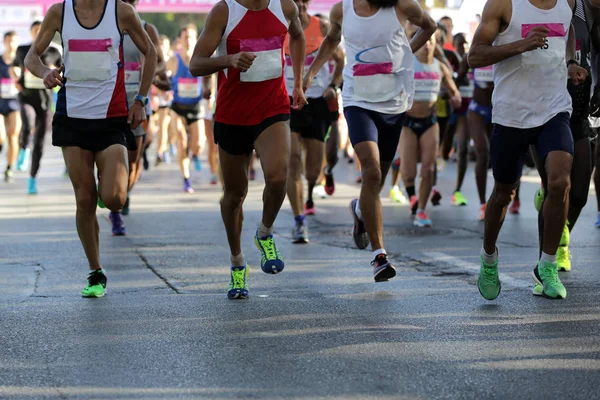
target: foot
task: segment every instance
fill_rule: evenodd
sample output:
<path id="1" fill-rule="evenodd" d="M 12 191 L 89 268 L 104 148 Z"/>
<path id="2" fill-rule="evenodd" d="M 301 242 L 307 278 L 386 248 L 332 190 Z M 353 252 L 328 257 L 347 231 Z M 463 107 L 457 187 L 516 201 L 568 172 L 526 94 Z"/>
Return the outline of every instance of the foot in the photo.
<path id="1" fill-rule="evenodd" d="M 230 283 L 228 287 L 228 298 L 233 300 L 234 299 L 247 299 L 249 295 L 247 279 L 249 272 L 249 268 L 247 265 L 243 267 L 231 267 L 231 279 Z"/>
<path id="2" fill-rule="evenodd" d="M 439 206 L 441 201 L 442 197 L 441 193 L 436 189 L 433 189 L 432 192 L 431 198 L 431 202 L 433 206 Z"/>
<path id="3" fill-rule="evenodd" d="M 560 246 L 568 246 L 570 243 L 570 232 L 568 226 L 568 222 L 567 222 L 564 227 L 563 230 L 560 243 Z"/>
<path id="4" fill-rule="evenodd" d="M 544 198 L 544 192 L 542 188 L 539 188 L 536 192 L 534 198 L 534 205 L 537 211 L 539 212 L 541 209 Z"/>
<path id="5" fill-rule="evenodd" d="M 109 216 L 112 224 L 112 235 L 115 236 L 124 236 L 126 235 L 126 231 L 122 218 L 121 213 L 119 213 L 111 212 Z"/>
<path id="6" fill-rule="evenodd" d="M 414 222 L 413 222 L 415 226 L 420 227 L 430 227 L 432 226 L 432 222 L 424 211 L 421 211 L 416 214 Z"/>
<path id="7" fill-rule="evenodd" d="M 102 269 L 93 271 L 89 274 L 88 279 L 88 285 L 81 291 L 82 297 L 89 298 L 98 298 L 103 297 L 106 293 L 107 278 Z"/>
<path id="8" fill-rule="evenodd" d="M 486 204 L 483 204 L 480 206 L 478 220 L 480 221 L 484 221 L 485 219 L 486 208 Z"/>
<path id="9" fill-rule="evenodd" d="M 358 199 L 355 199 L 350 202 L 350 207 L 349 205 L 350 212 L 353 217 L 354 221 L 353 238 L 356 245 L 359 249 L 366 249 L 369 245 L 369 240 L 367 232 L 363 222 L 358 216 L 356 212 L 356 206 L 358 202 Z"/>
<path id="10" fill-rule="evenodd" d="M 325 191 L 327 195 L 331 196 L 334 194 L 335 190 L 335 185 L 334 178 L 332 173 L 326 173 L 327 169 L 327 167 L 324 172 L 325 180 L 326 180 L 325 187 Z"/>
<path id="11" fill-rule="evenodd" d="M 261 253 L 261 268 L 265 273 L 272 274 L 277 274 L 283 271 L 284 267 L 284 262 L 278 249 L 275 244 L 273 234 L 260 238 L 257 231 L 255 235 L 255 244 Z"/>
<path id="12" fill-rule="evenodd" d="M 416 195 L 414 195 L 410 197 L 410 199 L 411 215 L 414 216 L 416 215 L 418 207 L 418 199 Z"/>
<path id="13" fill-rule="evenodd" d="M 249 170 L 249 180 L 251 181 L 255 181 L 256 177 L 256 171 L 254 169 L 250 169 L 252 170 Z"/>
<path id="14" fill-rule="evenodd" d="M 211 185 L 217 185 L 219 182 L 218 176 L 215 174 L 214 173 L 211 177 Z"/>
<path id="15" fill-rule="evenodd" d="M 131 197 L 127 196 L 126 201 L 121 212 L 121 214 L 126 216 L 130 214 L 129 213 L 130 209 L 129 210 L 130 202 L 130 198 Z"/>
<path id="16" fill-rule="evenodd" d="M 379 254 L 371 263 L 374 273 L 374 278 L 375 282 L 384 282 L 389 280 L 396 276 L 396 270 L 391 264 L 388 260 L 386 254 Z"/>
<path id="17" fill-rule="evenodd" d="M 196 171 L 201 171 L 202 168 L 200 160 L 198 156 L 193 156 L 192 159 L 194 166 Z"/>
<path id="18" fill-rule="evenodd" d="M 163 163 L 164 161 L 164 156 L 162 156 L 159 154 L 157 154 L 155 165 L 156 167 Z"/>
<path id="19" fill-rule="evenodd" d="M 195 192 L 191 185 L 190 179 L 188 178 L 184 178 L 184 186 L 183 191 L 186 193 L 191 194 Z"/>
<path id="20" fill-rule="evenodd" d="M 478 288 L 481 295 L 488 300 L 493 300 L 497 298 L 501 291 L 501 284 L 498 272 L 498 259 L 492 264 L 486 264 L 482 256 L 480 259 L 480 271 L 478 279 Z"/>
<path id="21" fill-rule="evenodd" d="M 460 191 L 455 191 L 452 197 L 452 205 L 455 206 L 467 206 L 468 202 L 468 201 Z"/>
<path id="22" fill-rule="evenodd" d="M 565 299 L 567 296 L 567 292 L 558 275 L 558 265 L 556 262 L 552 263 L 547 261 L 543 262 L 540 260 L 538 264 L 534 269 L 532 275 L 534 282 L 542 287 L 542 291 L 541 295 L 547 298 L 554 299 Z"/>
<path id="23" fill-rule="evenodd" d="M 142 154 L 143 162 L 143 166 L 144 170 L 148 170 L 149 168 L 149 162 L 147 156 L 146 150 L 145 148 Z"/>
<path id="24" fill-rule="evenodd" d="M 304 207 L 305 211 L 305 215 L 315 215 L 316 211 L 314 204 L 315 203 L 311 200 L 307 200 Z"/>
<path id="25" fill-rule="evenodd" d="M 4 175 L 4 179 L 6 183 L 12 183 L 14 182 L 13 175 L 13 171 L 8 169 L 6 169 Z M 600 218 L 599 219 L 600 221 Z"/>
<path id="26" fill-rule="evenodd" d="M 569 249 L 567 245 L 561 245 L 557 250 L 557 255 L 556 253 L 557 258 L 558 270 L 567 272 L 571 271 L 571 257 Z"/>
<path id="27" fill-rule="evenodd" d="M 520 202 L 518 199 L 514 199 L 509 209 L 509 212 L 512 214 L 519 214 L 520 208 Z"/>
<path id="28" fill-rule="evenodd" d="M 322 199 L 326 199 L 328 195 L 326 192 L 325 187 L 322 185 L 318 185 L 314 187 L 313 192 L 313 197 L 317 197 Z"/>
<path id="29" fill-rule="evenodd" d="M 36 178 L 30 177 L 29 176 L 28 183 L 28 188 L 27 193 L 30 195 L 35 195 L 38 193 L 37 190 Z"/>
<path id="30" fill-rule="evenodd" d="M 296 244 L 305 244 L 309 242 L 308 235 L 308 230 L 306 225 L 302 222 L 296 222 L 296 223 L 293 229 L 292 234 L 293 243 Z"/>
<path id="31" fill-rule="evenodd" d="M 402 204 L 407 204 L 408 200 L 404 195 L 398 186 L 394 186 L 391 190 L 390 193 L 390 197 L 392 201 L 392 202 Z"/>
<path id="32" fill-rule="evenodd" d="M 28 162 L 30 153 L 30 149 L 20 149 L 17 160 L 16 165 L 16 169 L 19 171 L 25 171 L 27 167 Z"/>

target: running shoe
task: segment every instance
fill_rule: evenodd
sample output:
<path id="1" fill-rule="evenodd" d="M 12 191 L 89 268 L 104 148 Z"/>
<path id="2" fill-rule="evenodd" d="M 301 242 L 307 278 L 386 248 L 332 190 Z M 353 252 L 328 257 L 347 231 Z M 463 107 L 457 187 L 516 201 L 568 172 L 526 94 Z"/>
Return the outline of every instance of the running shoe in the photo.
<path id="1" fill-rule="evenodd" d="M 313 192 L 313 197 L 318 197 L 322 199 L 326 199 L 328 195 L 327 194 L 324 186 L 322 185 L 318 185 L 314 187 Z"/>
<path id="2" fill-rule="evenodd" d="M 256 177 L 256 173 L 254 169 L 250 169 L 249 172 L 249 180 L 251 181 L 255 181 Z"/>
<path id="3" fill-rule="evenodd" d="M 479 221 L 484 221 L 485 219 L 486 208 L 487 206 L 486 204 L 482 204 L 480 207 L 479 212 L 479 218 L 478 216 Z"/>
<path id="4" fill-rule="evenodd" d="M 562 235 L 561 237 L 560 246 L 568 246 L 570 243 L 570 232 L 568 226 L 568 221 L 567 221 L 564 226 Z"/>
<path id="5" fill-rule="evenodd" d="M 480 259 L 480 271 L 478 279 L 478 288 L 481 295 L 488 300 L 493 300 L 497 298 L 501 291 L 501 284 L 498 271 L 498 259 L 492 264 L 486 264 L 482 256 Z"/>
<path id="6" fill-rule="evenodd" d="M 175 145 L 171 144 L 169 144 L 169 154 L 171 158 L 175 159 L 177 155 L 177 147 Z"/>
<path id="7" fill-rule="evenodd" d="M 93 271 L 89 274 L 88 278 L 88 282 L 87 286 L 81 291 L 82 297 L 89 298 L 98 298 L 103 297 L 106 293 L 107 278 L 102 269 Z"/>
<path id="8" fill-rule="evenodd" d="M 533 270 L 532 275 L 534 282 L 538 285 L 542 286 L 542 296 L 552 299 L 565 299 L 567 296 L 567 292 L 558 275 L 558 264 L 546 261 L 542 262 L 541 259 L 538 264 Z"/>
<path id="9" fill-rule="evenodd" d="M 325 187 L 325 191 L 327 195 L 331 196 L 334 194 L 335 190 L 335 185 L 334 178 L 332 173 L 326 173 L 327 169 L 326 167 L 324 171 L 325 181 L 326 179 Z"/>
<path id="10" fill-rule="evenodd" d="M 441 201 L 442 197 L 441 193 L 436 189 L 433 189 L 432 192 L 431 198 L 431 202 L 433 206 L 439 206 Z"/>
<path id="11" fill-rule="evenodd" d="M 275 244 L 273 235 L 272 234 L 259 239 L 258 230 L 255 235 L 255 244 L 261 253 L 261 269 L 268 274 L 277 274 L 283 271 L 284 267 L 284 262 L 278 249 Z"/>
<path id="12" fill-rule="evenodd" d="M 367 232 L 363 222 L 358 216 L 356 212 L 356 206 L 358 202 L 358 199 L 353 199 L 350 203 L 349 209 L 354 221 L 353 238 L 356 245 L 359 249 L 366 249 L 369 245 L 369 240 Z"/>
<path id="13" fill-rule="evenodd" d="M 392 201 L 393 202 L 403 204 L 407 204 L 408 200 L 404 195 L 400 189 L 397 185 L 391 189 L 390 193 L 390 197 Z"/>
<path id="14" fill-rule="evenodd" d="M 235 299 L 247 299 L 249 295 L 247 279 L 249 272 L 249 266 L 245 265 L 247 266 L 241 267 L 231 267 L 231 278 L 230 283 L 228 287 L 228 298 L 232 300 Z"/>
<path id="15" fill-rule="evenodd" d="M 211 179 L 211 185 L 217 185 L 219 182 L 217 174 L 212 174 Z"/>
<path id="16" fill-rule="evenodd" d="M 144 170 L 148 170 L 149 168 L 149 161 L 148 161 L 146 149 L 144 149 L 142 154 L 143 162 L 143 166 Z"/>
<path id="17" fill-rule="evenodd" d="M 534 197 L 534 201 L 535 209 L 539 212 L 541 209 L 543 203 L 544 197 L 544 192 L 542 188 L 539 188 L 536 192 Z"/>
<path id="18" fill-rule="evenodd" d="M 157 154 L 156 159 L 155 165 L 156 167 L 160 165 L 164 162 L 165 162 L 164 158 L 164 154 L 162 157 L 160 154 Z"/>
<path id="19" fill-rule="evenodd" d="M 468 201 L 460 191 L 456 191 L 452 196 L 452 205 L 455 206 L 467 206 L 468 202 Z"/>
<path id="20" fill-rule="evenodd" d="M 411 215 L 415 216 L 417 212 L 418 206 L 418 199 L 416 195 L 414 195 L 410 197 L 410 199 Z"/>
<path id="21" fill-rule="evenodd" d="M 36 178 L 30 177 L 28 179 L 28 189 L 27 191 L 28 195 L 35 195 L 38 193 L 37 190 Z"/>
<path id="22" fill-rule="evenodd" d="M 9 169 L 6 169 L 4 175 L 5 179 L 4 179 L 6 183 L 13 183 L 14 179 L 13 178 L 13 171 Z M 599 219 L 600 221 L 600 218 Z"/>
<path id="23" fill-rule="evenodd" d="M 126 201 L 121 212 L 121 214 L 126 216 L 130 214 L 129 213 L 130 209 L 129 210 L 130 202 L 130 198 L 131 197 L 127 196 Z"/>
<path id="24" fill-rule="evenodd" d="M 598 213 L 598 215 L 597 219 L 595 223 L 596 228 L 600 228 L 600 213 Z"/>
<path id="25" fill-rule="evenodd" d="M 509 209 L 509 212 L 512 214 L 519 214 L 520 208 L 520 202 L 518 199 L 514 199 Z"/>
<path id="26" fill-rule="evenodd" d="M 192 159 L 194 166 L 196 171 L 201 171 L 202 168 L 200 160 L 198 156 L 193 156 Z"/>
<path id="27" fill-rule="evenodd" d="M 296 223 L 293 229 L 292 234 L 293 243 L 296 244 L 305 244 L 309 242 L 308 235 L 308 230 L 306 225 L 302 222 L 296 222 Z"/>
<path id="28" fill-rule="evenodd" d="M 310 200 L 307 200 L 305 204 L 304 211 L 305 209 L 305 215 L 315 215 L 316 211 L 314 204 L 314 202 Z"/>
<path id="29" fill-rule="evenodd" d="M 373 268 L 375 282 L 385 282 L 392 278 L 396 276 L 396 269 L 391 264 L 387 258 L 387 254 L 380 254 L 370 263 Z"/>
<path id="30" fill-rule="evenodd" d="M 431 227 L 432 223 L 425 212 L 423 211 L 416 214 L 413 224 L 418 227 Z"/>
<path id="31" fill-rule="evenodd" d="M 191 185 L 190 179 L 188 178 L 184 178 L 184 186 L 183 191 L 186 193 L 191 194 L 195 192 Z"/>
<path id="32" fill-rule="evenodd" d="M 19 171 L 24 171 L 26 170 L 29 159 L 30 153 L 30 149 L 20 149 L 17 160 L 16 165 L 16 169 Z"/>
<path id="33" fill-rule="evenodd" d="M 117 213 L 111 211 L 109 215 L 112 225 L 112 235 L 115 236 L 124 236 L 126 235 L 126 231 L 122 218 L 121 213 Z"/>
<path id="34" fill-rule="evenodd" d="M 557 258 L 558 270 L 563 271 L 569 272 L 571 269 L 571 255 L 569 249 L 567 245 L 561 245 L 557 250 L 557 255 L 556 253 Z"/>

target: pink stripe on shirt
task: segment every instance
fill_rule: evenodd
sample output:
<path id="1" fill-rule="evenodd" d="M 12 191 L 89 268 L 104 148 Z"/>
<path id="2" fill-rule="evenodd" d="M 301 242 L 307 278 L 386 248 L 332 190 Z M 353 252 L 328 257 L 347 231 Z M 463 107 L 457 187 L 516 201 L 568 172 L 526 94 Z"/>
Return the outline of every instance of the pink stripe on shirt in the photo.
<path id="1" fill-rule="evenodd" d="M 70 39 L 68 45 L 69 51 L 76 52 L 107 52 L 108 48 L 112 46 L 112 40 L 110 39 L 91 40 L 81 39 Z"/>
<path id="2" fill-rule="evenodd" d="M 354 76 L 370 76 L 379 74 L 383 74 L 387 75 L 392 74 L 392 68 L 393 66 L 391 62 L 387 63 L 373 64 L 358 64 L 354 65 L 353 69 L 354 73 Z"/>
<path id="3" fill-rule="evenodd" d="M 535 24 L 522 24 L 522 38 L 525 38 L 533 28 L 540 27 L 545 27 L 550 30 L 547 34 L 547 37 L 566 37 L 566 32 L 563 24 L 559 23 L 537 23 Z"/>

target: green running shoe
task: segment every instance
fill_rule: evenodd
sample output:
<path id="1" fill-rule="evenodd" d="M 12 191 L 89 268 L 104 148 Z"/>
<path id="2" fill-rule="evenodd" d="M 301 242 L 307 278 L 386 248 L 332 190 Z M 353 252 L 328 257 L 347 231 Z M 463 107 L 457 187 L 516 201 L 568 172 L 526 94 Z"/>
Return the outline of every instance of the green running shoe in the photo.
<path id="1" fill-rule="evenodd" d="M 107 278 L 102 269 L 93 271 L 89 274 L 88 279 L 88 285 L 81 291 L 82 297 L 89 298 L 98 298 L 103 297 L 106 293 Z"/>
<path id="2" fill-rule="evenodd" d="M 247 280 L 250 267 L 247 265 L 243 267 L 231 267 L 231 279 L 230 283 L 228 287 L 228 298 L 233 300 L 234 299 L 247 299 L 249 295 Z"/>
<path id="3" fill-rule="evenodd" d="M 484 257 L 480 257 L 480 273 L 478 279 L 478 288 L 480 293 L 484 298 L 488 300 L 492 300 L 496 299 L 499 295 L 501 291 L 501 283 L 499 278 L 498 269 L 498 259 L 492 264 L 486 264 L 483 258 Z"/>
<path id="4" fill-rule="evenodd" d="M 455 206 L 467 206 L 468 202 L 468 201 L 460 191 L 456 191 L 452 196 L 452 205 Z"/>
<path id="5" fill-rule="evenodd" d="M 558 264 L 555 262 L 543 262 L 540 260 L 538 264 L 534 269 L 532 275 L 534 282 L 542 287 L 542 295 L 547 298 L 554 299 L 565 299 L 567 296 L 567 292 L 558 275 Z"/>
<path id="6" fill-rule="evenodd" d="M 544 193 L 543 188 L 539 188 L 536 192 L 534 196 L 534 205 L 537 211 L 539 212 L 541 209 L 543 203 L 544 197 Z"/>
<path id="7" fill-rule="evenodd" d="M 568 221 L 564 226 L 562 235 L 561 237 L 560 246 L 568 246 L 570 243 L 570 232 L 568 226 Z"/>
<path id="8" fill-rule="evenodd" d="M 570 252 L 567 245 L 563 246 L 561 244 L 557 250 L 557 258 L 558 270 L 560 271 L 564 271 L 569 272 L 571 269 L 571 257 Z"/>
<path id="9" fill-rule="evenodd" d="M 101 198 L 99 192 L 98 193 L 98 198 L 97 203 L 98 207 L 102 208 L 103 209 L 107 208 L 106 207 Z M 97 190 L 98 192 L 98 187 Z"/>
<path id="10" fill-rule="evenodd" d="M 257 231 L 255 238 L 255 244 L 261 253 L 261 268 L 265 273 L 272 274 L 277 274 L 283 271 L 284 267 L 284 262 L 278 249 L 275 244 L 273 234 L 260 238 Z"/>
<path id="11" fill-rule="evenodd" d="M 534 285 L 533 292 L 532 292 L 534 296 L 542 296 L 543 294 L 543 286 L 540 285 L 536 283 Z"/>

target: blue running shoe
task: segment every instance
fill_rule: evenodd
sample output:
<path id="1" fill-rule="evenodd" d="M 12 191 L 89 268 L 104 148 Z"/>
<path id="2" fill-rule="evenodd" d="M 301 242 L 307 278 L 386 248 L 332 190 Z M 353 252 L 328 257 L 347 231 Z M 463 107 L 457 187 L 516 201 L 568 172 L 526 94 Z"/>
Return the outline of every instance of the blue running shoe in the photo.
<path id="1" fill-rule="evenodd" d="M 374 270 L 374 278 L 375 282 L 384 282 L 396 276 L 396 270 L 390 263 L 387 258 L 387 254 L 379 254 L 371 264 Z"/>
<path id="2" fill-rule="evenodd" d="M 122 218 L 121 213 L 110 212 L 110 219 L 112 223 L 112 235 L 115 236 L 124 236 L 126 235 L 126 231 Z"/>
<path id="3" fill-rule="evenodd" d="M 228 287 L 228 298 L 232 300 L 235 299 L 247 299 L 249 295 L 247 279 L 249 272 L 249 268 L 247 265 L 243 267 L 231 267 L 231 279 L 230 283 Z"/>
<path id="4" fill-rule="evenodd" d="M 186 193 L 191 194 L 195 192 L 192 186 L 189 178 L 184 178 L 184 186 L 183 191 Z"/>
<path id="5" fill-rule="evenodd" d="M 26 171 L 28 162 L 29 160 L 30 153 L 30 149 L 20 149 L 18 156 L 16 165 L 16 169 L 19 171 Z"/>
<path id="6" fill-rule="evenodd" d="M 284 262 L 279 251 L 275 245 L 274 238 L 272 234 L 259 239 L 258 232 L 255 235 L 255 244 L 261 253 L 261 269 L 268 274 L 277 274 L 283 271 L 284 267 Z"/>
<path id="7" fill-rule="evenodd" d="M 198 156 L 193 156 L 192 158 L 194 165 L 196 171 L 201 171 L 202 168 L 200 160 Z"/>
<path id="8" fill-rule="evenodd" d="M 29 176 L 28 183 L 28 194 L 31 195 L 35 195 L 39 192 L 37 192 L 36 178 L 30 177 Z"/>
<path id="9" fill-rule="evenodd" d="M 600 228 L 600 214 L 599 212 L 597 219 L 595 223 L 596 228 Z"/>
<path id="10" fill-rule="evenodd" d="M 131 197 L 127 196 L 126 201 L 121 212 L 122 215 L 127 216 L 129 213 L 130 198 Z"/>

